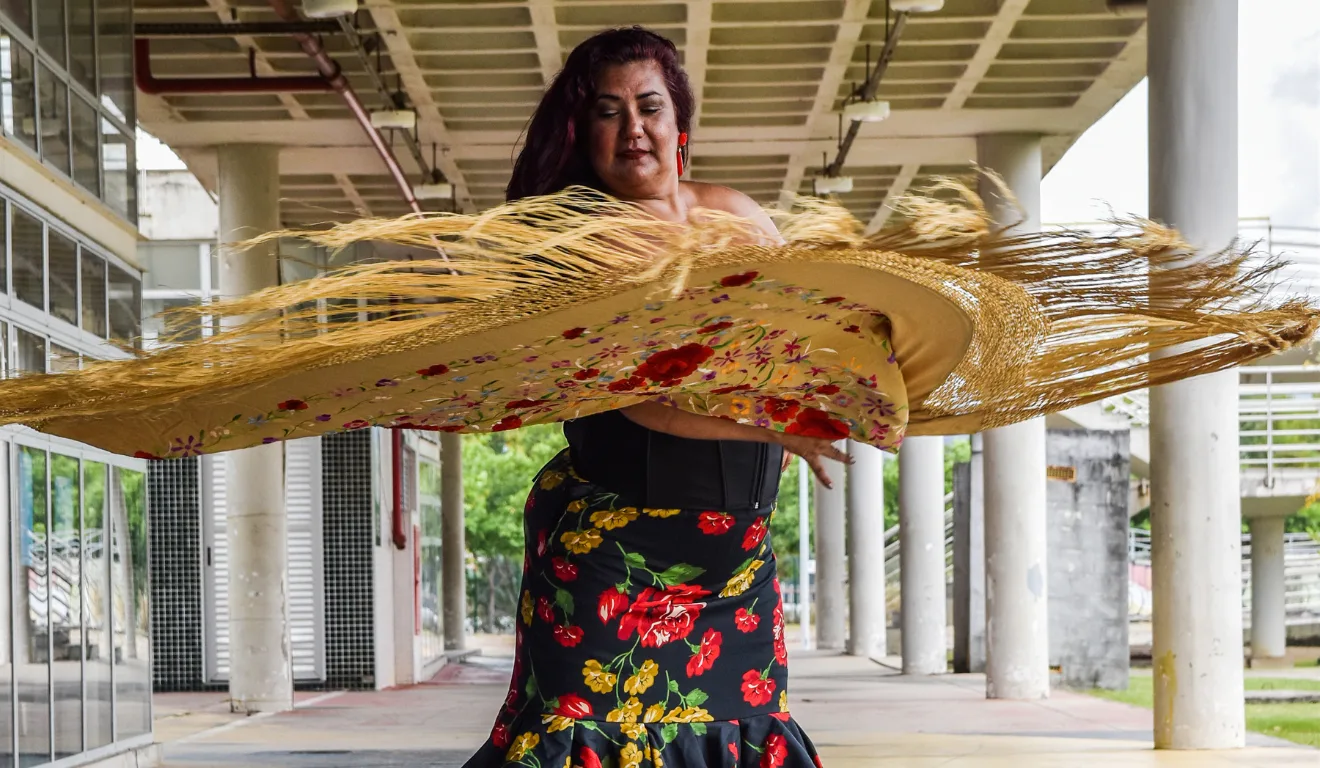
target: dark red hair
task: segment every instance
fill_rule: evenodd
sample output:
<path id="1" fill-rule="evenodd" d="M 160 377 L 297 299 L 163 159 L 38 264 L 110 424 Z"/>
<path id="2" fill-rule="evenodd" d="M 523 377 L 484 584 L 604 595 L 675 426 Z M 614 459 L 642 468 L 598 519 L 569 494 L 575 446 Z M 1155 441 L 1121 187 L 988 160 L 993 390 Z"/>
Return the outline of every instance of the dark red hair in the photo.
<path id="1" fill-rule="evenodd" d="M 694 109 L 694 97 L 686 74 L 680 65 L 676 46 L 667 38 L 638 26 L 608 30 L 595 35 L 580 44 L 570 53 L 563 67 L 546 91 L 530 121 L 524 146 L 517 159 L 506 192 L 506 200 L 513 201 L 524 197 L 554 193 L 574 184 L 600 189 L 600 183 L 587 157 L 582 124 L 595 100 L 596 81 L 602 70 L 608 66 L 653 60 L 660 68 L 675 109 L 679 132 L 688 133 Z"/>

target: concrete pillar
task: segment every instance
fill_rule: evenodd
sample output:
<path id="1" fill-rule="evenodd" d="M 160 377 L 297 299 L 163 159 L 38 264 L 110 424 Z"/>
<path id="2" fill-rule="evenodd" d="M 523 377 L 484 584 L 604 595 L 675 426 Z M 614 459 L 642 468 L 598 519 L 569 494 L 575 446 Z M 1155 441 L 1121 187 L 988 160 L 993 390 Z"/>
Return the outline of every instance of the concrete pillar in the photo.
<path id="1" fill-rule="evenodd" d="M 277 443 L 225 454 L 228 513 L 230 641 L 231 664 L 229 685 L 232 711 L 248 714 L 286 710 L 294 706 L 287 594 L 287 522 L 284 506 L 284 469 L 283 446 Z M 222 244 L 239 241 L 279 228 L 279 148 L 259 145 L 231 145 L 218 147 L 219 235 Z M 279 283 L 278 247 L 274 242 L 243 251 L 225 247 L 221 249 L 218 290 L 223 298 L 242 296 Z M 226 327 L 243 322 L 242 318 L 225 318 Z"/>
<path id="2" fill-rule="evenodd" d="M 987 697 L 1022 701 L 1049 697 L 1049 654 L 1046 579 L 1047 528 L 1045 419 L 1041 418 L 989 431 L 983 434 Z M 1042 170 L 1040 136 L 1028 134 L 995 134 L 978 137 L 978 159 L 981 165 L 999 174 L 1017 199 L 1014 206 L 991 185 L 982 181 L 981 191 L 991 215 L 1002 225 L 1015 224 L 1015 231 L 1030 232 L 1040 229 L 1040 185 Z"/>
<path id="3" fill-rule="evenodd" d="M 829 467 L 834 483 L 833 489 L 827 489 L 817 481 L 815 485 L 816 528 L 815 533 L 816 565 L 816 647 L 822 650 L 843 651 L 847 627 L 846 615 L 845 514 L 846 477 L 842 466 L 831 462 Z"/>
<path id="4" fill-rule="evenodd" d="M 1251 612 L 1251 656 L 1253 665 L 1281 661 L 1286 654 L 1285 563 L 1284 546 L 1285 518 L 1280 516 L 1253 517 L 1249 522 L 1251 537 L 1252 607 Z"/>
<path id="5" fill-rule="evenodd" d="M 467 610 L 466 605 L 466 562 L 464 497 L 462 475 L 462 442 L 459 434 L 441 432 L 440 438 L 442 539 L 442 619 L 446 650 L 461 650 L 465 648 Z"/>
<path id="6" fill-rule="evenodd" d="M 1242 747 L 1245 739 L 1243 684 L 1237 371 L 1226 371 L 1150 390 L 1150 431 L 1153 588 L 1154 741 L 1157 748 L 1202 749 Z M 1238 187 L 1237 160 L 1237 4 L 1236 0 L 1152 0 L 1148 6 L 1149 142 L 1149 215 L 1176 228 L 1198 249 L 1213 251 L 1226 247 L 1236 236 Z"/>
<path id="7" fill-rule="evenodd" d="M 953 668 L 954 673 L 981 673 L 985 671 L 985 580 L 983 472 L 983 440 L 981 435 L 971 435 L 971 461 L 954 467 L 953 618 L 954 633 Z"/>
<path id="8" fill-rule="evenodd" d="M 905 674 L 918 675 L 941 674 L 947 672 L 946 607 L 943 438 L 939 437 L 910 437 L 905 440 L 899 453 L 899 483 L 902 668 Z"/>
<path id="9" fill-rule="evenodd" d="M 883 658 L 886 654 L 886 603 L 884 553 L 885 542 L 883 452 L 866 444 L 850 441 L 848 451 L 853 462 L 846 470 L 846 498 L 849 613 L 848 654 L 872 658 Z"/>

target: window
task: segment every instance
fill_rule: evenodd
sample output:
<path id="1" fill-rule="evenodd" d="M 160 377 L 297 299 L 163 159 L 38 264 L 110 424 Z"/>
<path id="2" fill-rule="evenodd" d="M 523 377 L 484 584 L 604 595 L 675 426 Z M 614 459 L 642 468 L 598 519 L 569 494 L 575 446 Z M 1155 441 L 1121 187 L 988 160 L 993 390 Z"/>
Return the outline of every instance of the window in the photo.
<path id="1" fill-rule="evenodd" d="M 134 105 L 135 89 L 132 70 L 133 56 L 132 23 L 132 0 L 99 0 L 97 12 L 98 40 L 97 53 L 102 102 L 108 111 L 127 126 L 135 125 L 136 119 Z"/>
<path id="2" fill-rule="evenodd" d="M 106 262 L 101 258 L 83 249 L 81 256 L 81 291 L 82 329 L 100 338 L 105 338 L 107 333 L 106 280 Z"/>
<path id="3" fill-rule="evenodd" d="M 73 172 L 74 180 L 93 194 L 100 195 L 100 162 L 98 154 L 98 116 L 94 106 L 81 97 L 74 94 L 71 100 L 72 116 Z"/>
<path id="4" fill-rule="evenodd" d="M 91 93 L 95 94 L 97 89 L 95 34 L 93 0 L 68 0 L 69 18 L 68 26 L 69 46 L 69 70 L 72 77 Z"/>
<path id="5" fill-rule="evenodd" d="M 63 610 L 51 612 L 52 656 L 57 684 L 54 688 L 54 755 L 56 759 L 70 757 L 83 751 L 83 704 L 82 677 L 83 641 L 87 634 L 83 616 L 84 602 L 82 588 L 80 460 L 53 452 L 49 454 L 50 472 L 50 532 L 49 541 L 51 572 L 50 595 L 52 606 L 68 606 Z"/>
<path id="6" fill-rule="evenodd" d="M 11 205 L 12 217 L 12 262 L 14 295 L 21 301 L 44 311 L 45 307 L 45 272 L 43 254 L 43 225 L 41 221 L 20 208 Z"/>
<path id="7" fill-rule="evenodd" d="M 30 34 L 32 25 L 31 0 L 0 0 L 0 15 L 2 15 L 25 32 Z"/>
<path id="8" fill-rule="evenodd" d="M 52 316 L 74 325 L 78 323 L 79 307 L 77 289 L 77 282 L 79 274 L 77 246 L 73 240 L 51 228 L 48 234 L 49 312 Z"/>
<path id="9" fill-rule="evenodd" d="M 46 341 L 43 337 L 16 326 L 12 326 L 15 339 L 15 357 L 12 371 L 17 375 L 47 372 L 47 358 Z"/>
<path id="10" fill-rule="evenodd" d="M 115 595 L 114 636 L 121 646 L 114 655 L 115 675 L 115 735 L 119 740 L 151 732 L 151 679 L 148 571 L 148 547 L 145 473 L 112 466 L 110 510 L 114 556 L 118 562 L 112 578 L 112 589 Z"/>
<path id="11" fill-rule="evenodd" d="M 49 346 L 49 353 L 48 370 L 52 373 L 63 373 L 75 371 L 81 369 L 81 356 L 77 352 L 51 342 Z"/>
<path id="12" fill-rule="evenodd" d="M 36 133 L 35 76 L 33 55 L 8 34 L 0 32 L 0 116 L 6 134 L 33 149 L 37 147 Z"/>
<path id="13" fill-rule="evenodd" d="M 66 66 L 66 48 L 64 8 L 63 0 L 42 0 L 37 3 L 37 41 L 40 48 L 62 66 Z"/>
<path id="14" fill-rule="evenodd" d="M 18 668 L 25 670 L 22 687 L 29 721 L 38 725 L 20 731 L 18 737 L 19 765 L 36 765 L 51 761 L 52 748 L 50 728 L 50 678 L 48 646 L 50 628 L 47 595 L 50 567 L 47 453 L 43 450 L 23 446 L 18 449 L 17 493 L 19 520 L 18 530 L 20 562 L 16 573 L 17 639 L 14 649 Z"/>
<path id="15" fill-rule="evenodd" d="M 141 291 L 140 282 L 126 271 L 110 264 L 108 284 L 110 338 L 122 343 L 137 346 L 140 340 L 141 330 Z"/>
<path id="16" fill-rule="evenodd" d="M 8 241 L 6 236 L 8 227 L 6 212 L 8 205 L 6 201 L 0 200 L 0 294 L 7 292 L 8 286 L 8 272 L 7 268 L 8 256 Z"/>
<path id="17" fill-rule="evenodd" d="M 132 221 L 136 221 L 136 187 L 134 151 L 124 132 L 104 117 L 101 122 L 103 144 L 102 149 L 102 170 L 104 189 L 101 197 L 113 210 Z"/>
<path id="18" fill-rule="evenodd" d="M 44 65 L 41 65 L 39 83 L 40 105 L 40 144 L 42 158 L 67 175 L 71 175 L 69 129 L 68 86 Z"/>
<path id="19" fill-rule="evenodd" d="M 107 508 L 109 472 L 107 464 L 86 460 L 83 464 L 84 535 L 84 576 L 88 598 L 84 608 L 88 616 L 86 621 L 88 628 L 85 674 L 89 692 L 97 692 L 88 697 L 86 713 L 87 735 L 86 749 L 93 749 L 110 744 L 113 738 L 111 716 L 112 699 L 107 693 L 111 686 L 111 663 L 114 641 L 107 619 L 112 614 L 111 591 L 105 587 L 111 580 L 113 558 L 108 550 Z"/>

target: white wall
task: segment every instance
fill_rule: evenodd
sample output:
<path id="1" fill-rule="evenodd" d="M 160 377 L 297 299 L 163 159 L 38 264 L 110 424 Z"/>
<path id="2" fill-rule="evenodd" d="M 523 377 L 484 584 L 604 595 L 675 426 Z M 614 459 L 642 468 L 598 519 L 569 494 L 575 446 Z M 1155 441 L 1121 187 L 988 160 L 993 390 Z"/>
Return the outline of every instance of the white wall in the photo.
<path id="1" fill-rule="evenodd" d="M 211 195 L 188 170 L 154 170 L 139 172 L 139 228 L 143 237 L 154 240 L 215 240 L 218 235 L 218 205 Z"/>

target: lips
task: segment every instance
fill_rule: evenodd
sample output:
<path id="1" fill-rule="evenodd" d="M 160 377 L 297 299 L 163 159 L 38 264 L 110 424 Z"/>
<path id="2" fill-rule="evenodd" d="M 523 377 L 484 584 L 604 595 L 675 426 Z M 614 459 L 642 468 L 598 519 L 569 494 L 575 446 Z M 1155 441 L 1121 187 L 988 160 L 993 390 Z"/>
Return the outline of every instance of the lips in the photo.
<path id="1" fill-rule="evenodd" d="M 636 149 L 625 150 L 618 153 L 618 156 L 627 159 L 639 159 L 650 154 L 650 152 L 646 150 Z"/>

